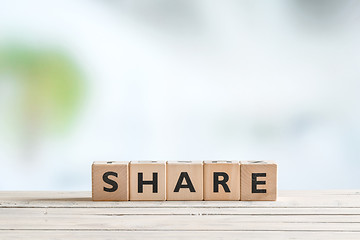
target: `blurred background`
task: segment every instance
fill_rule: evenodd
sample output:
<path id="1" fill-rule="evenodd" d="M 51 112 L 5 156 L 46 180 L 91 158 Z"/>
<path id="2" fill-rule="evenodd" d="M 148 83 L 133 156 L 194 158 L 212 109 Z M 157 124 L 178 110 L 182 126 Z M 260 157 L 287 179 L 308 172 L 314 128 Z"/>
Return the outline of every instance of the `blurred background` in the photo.
<path id="1" fill-rule="evenodd" d="M 266 1 L 243 0 L 223 1 L 191 0 L 134 0 L 22 1 L 1 1 L 0 10 L 0 190 L 91 190 L 91 163 L 96 160 L 234 160 L 276 160 L 279 166 L 279 189 L 359 189 L 360 150 L 360 2 L 355 0 L 288 0 Z"/>

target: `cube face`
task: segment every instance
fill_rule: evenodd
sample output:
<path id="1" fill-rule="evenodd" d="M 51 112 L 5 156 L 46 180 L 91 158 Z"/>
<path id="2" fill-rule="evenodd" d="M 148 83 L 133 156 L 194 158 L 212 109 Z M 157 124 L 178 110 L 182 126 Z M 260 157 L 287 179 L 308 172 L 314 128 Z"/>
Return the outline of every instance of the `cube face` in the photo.
<path id="1" fill-rule="evenodd" d="M 274 162 L 266 161 L 241 161 L 241 200 L 248 201 L 275 201 L 277 197 L 277 166 Z"/>
<path id="2" fill-rule="evenodd" d="M 165 162 L 149 161 L 139 161 L 135 162 L 131 162 L 129 167 L 130 171 L 130 200 L 141 200 L 145 201 L 154 200 L 166 200 L 165 175 Z"/>
<path id="3" fill-rule="evenodd" d="M 166 195 L 168 200 L 203 200 L 203 162 L 179 161 L 177 162 L 168 162 L 166 167 L 167 175 L 166 173 L 167 183 L 167 191 Z"/>
<path id="4" fill-rule="evenodd" d="M 217 200 L 221 201 L 230 200 L 240 200 L 240 166 L 239 162 L 233 161 L 204 161 L 204 200 Z"/>
<path id="5" fill-rule="evenodd" d="M 129 174 L 128 167 L 128 163 L 120 162 L 94 162 L 92 166 L 92 199 L 95 201 L 125 201 L 129 200 L 129 182 L 128 178 Z"/>

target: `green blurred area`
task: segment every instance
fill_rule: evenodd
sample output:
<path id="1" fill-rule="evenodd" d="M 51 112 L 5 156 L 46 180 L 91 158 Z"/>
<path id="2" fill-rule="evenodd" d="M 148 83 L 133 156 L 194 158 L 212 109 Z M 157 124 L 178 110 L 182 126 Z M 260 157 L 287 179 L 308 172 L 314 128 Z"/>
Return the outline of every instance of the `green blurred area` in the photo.
<path id="1" fill-rule="evenodd" d="M 19 96 L 13 103 L 9 102 L 20 116 L 15 116 L 21 121 L 17 122 L 22 125 L 21 129 L 32 129 L 31 132 L 45 132 L 49 133 L 58 132 L 62 132 L 67 129 L 74 118 L 79 107 L 84 94 L 84 83 L 82 74 L 74 62 L 64 51 L 54 48 L 40 48 L 30 47 L 24 44 L 9 44 L 0 46 L 0 81 L 17 81 L 16 86 L 18 86 Z"/>

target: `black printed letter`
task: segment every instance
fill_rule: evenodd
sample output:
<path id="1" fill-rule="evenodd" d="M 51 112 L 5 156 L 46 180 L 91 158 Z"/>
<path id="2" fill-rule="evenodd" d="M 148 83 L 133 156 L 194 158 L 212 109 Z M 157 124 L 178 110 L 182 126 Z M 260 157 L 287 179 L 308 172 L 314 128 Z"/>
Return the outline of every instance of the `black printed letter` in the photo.
<path id="1" fill-rule="evenodd" d="M 252 173 L 252 193 L 266 193 L 266 189 L 257 189 L 257 185 L 265 185 L 266 183 L 266 181 L 257 181 L 257 177 L 266 177 L 266 173 Z"/>
<path id="2" fill-rule="evenodd" d="M 180 176 L 179 177 L 178 181 L 174 190 L 174 192 L 179 192 L 180 188 L 189 188 L 190 192 L 195 192 L 195 190 L 193 185 L 191 181 L 187 172 L 181 172 Z M 182 185 L 183 179 L 185 179 L 186 183 L 187 184 Z"/>
<path id="3" fill-rule="evenodd" d="M 118 188 L 118 183 L 113 180 L 109 179 L 110 174 L 112 176 L 118 177 L 118 174 L 116 172 L 108 171 L 110 172 L 105 172 L 103 176 L 103 181 L 108 184 L 113 186 L 112 187 L 112 188 L 103 187 L 104 191 L 109 192 L 115 192 Z"/>
<path id="4" fill-rule="evenodd" d="M 225 192 L 230 192 L 230 190 L 227 184 L 226 183 L 229 179 L 229 175 L 224 172 L 214 172 L 213 177 L 214 182 L 213 189 L 214 192 L 219 192 L 219 184 L 221 184 L 224 189 Z M 219 176 L 222 176 L 223 178 L 224 179 L 220 181 L 219 178 Z"/>
<path id="5" fill-rule="evenodd" d="M 158 191 L 158 173 L 154 172 L 153 175 L 153 180 L 151 181 L 144 181 L 143 178 L 143 174 L 144 173 L 140 172 L 138 174 L 138 193 L 143 193 L 143 185 L 148 184 L 153 186 L 153 190 L 152 191 L 153 193 L 157 193 Z"/>

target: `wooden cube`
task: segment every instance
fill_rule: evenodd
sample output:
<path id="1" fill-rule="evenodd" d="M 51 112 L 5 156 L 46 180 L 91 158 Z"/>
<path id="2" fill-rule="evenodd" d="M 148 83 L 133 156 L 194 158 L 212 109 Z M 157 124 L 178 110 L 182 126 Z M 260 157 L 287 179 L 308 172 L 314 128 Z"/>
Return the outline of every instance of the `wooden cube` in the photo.
<path id="1" fill-rule="evenodd" d="M 165 170 L 166 164 L 165 162 L 151 161 L 132 161 L 129 168 L 130 170 L 130 200 L 141 200 L 145 201 L 150 200 L 166 200 L 166 185 Z"/>
<path id="2" fill-rule="evenodd" d="M 166 168 L 166 173 L 167 182 L 166 180 L 167 188 L 167 200 L 203 200 L 203 162 L 181 161 L 175 162 L 168 162 Z"/>
<path id="3" fill-rule="evenodd" d="M 238 161 L 204 161 L 204 200 L 240 200 L 240 166 Z"/>
<path id="4" fill-rule="evenodd" d="M 261 200 L 275 201 L 277 197 L 277 166 L 274 162 L 266 161 L 241 161 L 241 200 L 248 201 L 263 201 Z"/>
<path id="5" fill-rule="evenodd" d="M 128 162 L 103 162 L 97 161 L 92 164 L 92 199 L 95 201 L 125 201 L 129 200 L 129 179 Z"/>

